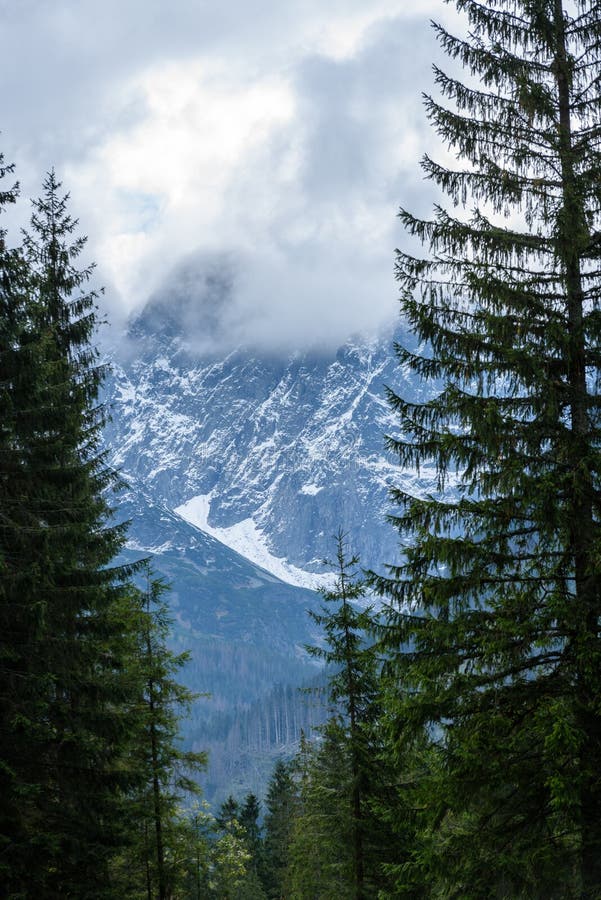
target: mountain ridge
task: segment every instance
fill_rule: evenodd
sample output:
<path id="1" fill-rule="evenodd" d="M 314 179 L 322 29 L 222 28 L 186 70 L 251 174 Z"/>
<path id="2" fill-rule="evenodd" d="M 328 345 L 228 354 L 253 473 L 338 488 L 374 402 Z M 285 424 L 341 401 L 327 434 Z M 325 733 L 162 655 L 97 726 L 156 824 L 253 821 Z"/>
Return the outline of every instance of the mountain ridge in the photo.
<path id="1" fill-rule="evenodd" d="M 338 348 L 275 353 L 242 346 L 220 353 L 216 347 L 197 346 L 185 327 L 191 319 L 185 301 L 175 305 L 163 323 L 160 302 L 154 301 L 151 312 L 133 322 L 123 353 L 115 357 L 105 396 L 113 414 L 104 434 L 111 461 L 129 485 L 121 497 L 120 516 L 131 520 L 127 559 L 152 554 L 154 568 L 172 585 L 169 597 L 174 621 L 172 647 L 191 651 L 191 659 L 182 676 L 193 691 L 212 691 L 212 699 L 199 701 L 183 731 L 187 745 L 202 749 L 208 739 L 213 761 L 208 798 L 222 797 L 230 790 L 251 790 L 260 795 L 274 757 L 292 750 L 300 735 L 288 730 L 289 748 L 270 741 L 281 735 L 280 720 L 305 724 L 320 721 L 320 712 L 300 713 L 293 686 L 311 683 L 316 671 L 304 648 L 323 640 L 307 612 L 320 606 L 320 596 L 310 589 L 332 580 L 324 559 L 334 554 L 334 536 L 341 527 L 346 533 L 350 553 L 359 555 L 362 567 L 378 570 L 386 563 L 400 561 L 399 535 L 385 518 L 393 511 L 388 491 L 395 484 L 420 494 L 437 490 L 434 469 L 403 473 L 385 447 L 385 433 L 399 435 L 399 426 L 384 394 L 387 383 L 415 401 L 425 398 L 425 389 L 400 367 L 393 351 L 393 338 L 408 342 L 402 328 L 392 335 L 355 336 Z M 242 745 L 242 733 L 256 736 Z"/>
<path id="2" fill-rule="evenodd" d="M 293 571 L 315 574 L 324 573 L 323 559 L 330 554 L 332 536 L 341 528 L 348 533 L 349 544 L 369 569 L 399 559 L 398 536 L 385 519 L 391 508 L 389 489 L 402 480 L 418 493 L 434 489 L 434 473 L 424 469 L 421 475 L 402 473 L 385 447 L 385 433 L 398 434 L 398 424 L 385 399 L 385 385 L 406 380 L 392 352 L 391 341 L 380 338 L 352 339 L 330 356 L 298 352 L 285 358 L 265 357 L 239 347 L 222 358 L 190 356 L 181 337 L 169 335 L 141 344 L 141 353 L 125 364 L 116 363 L 109 387 L 114 419 L 106 434 L 114 464 L 166 507 L 268 569 L 273 558 L 281 561 L 274 573 L 295 583 L 312 584 L 295 576 Z M 424 394 L 413 384 L 402 384 L 415 399 Z M 240 526 L 244 525 L 246 540 L 241 541 Z"/>

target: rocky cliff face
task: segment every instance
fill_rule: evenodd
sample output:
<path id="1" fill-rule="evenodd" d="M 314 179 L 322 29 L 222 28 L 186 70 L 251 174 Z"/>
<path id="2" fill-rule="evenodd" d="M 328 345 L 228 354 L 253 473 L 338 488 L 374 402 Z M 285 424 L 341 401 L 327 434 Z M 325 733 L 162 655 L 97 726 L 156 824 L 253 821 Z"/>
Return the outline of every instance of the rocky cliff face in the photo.
<path id="1" fill-rule="evenodd" d="M 402 473 L 385 449 L 385 435 L 398 433 L 398 425 L 385 400 L 386 384 L 417 400 L 421 389 L 410 381 L 394 359 L 391 336 L 350 340 L 335 352 L 304 352 L 282 357 L 240 348 L 221 356 L 193 353 L 184 333 L 175 327 L 172 310 L 168 328 L 151 332 L 160 320 L 155 311 L 135 322 L 128 363 L 116 363 L 110 386 L 113 421 L 106 435 L 116 464 L 148 497 L 290 583 L 312 585 L 311 573 L 323 571 L 322 560 L 332 552 L 332 537 L 341 526 L 364 566 L 378 568 L 399 558 L 398 537 L 385 516 L 392 509 L 387 495 L 390 484 L 409 484 L 412 490 L 424 491 L 433 485 L 432 472 Z"/>

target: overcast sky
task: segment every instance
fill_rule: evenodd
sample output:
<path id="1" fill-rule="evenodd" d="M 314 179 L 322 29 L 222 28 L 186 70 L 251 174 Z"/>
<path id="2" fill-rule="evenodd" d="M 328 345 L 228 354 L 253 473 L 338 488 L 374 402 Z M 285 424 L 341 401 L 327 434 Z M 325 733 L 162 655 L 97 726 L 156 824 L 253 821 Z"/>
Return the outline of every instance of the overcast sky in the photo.
<path id="1" fill-rule="evenodd" d="M 16 165 L 24 196 L 38 194 L 43 173 L 53 165 L 68 191 L 107 291 L 105 305 L 117 331 L 126 315 L 168 284 L 184 259 L 187 273 L 217 265 L 230 268 L 234 295 L 230 325 L 235 338 L 265 336 L 274 343 L 300 344 L 328 332 L 343 338 L 347 331 L 374 326 L 396 314 L 393 250 L 404 239 L 395 215 L 400 204 L 425 211 L 432 197 L 417 164 L 424 150 L 438 147 L 421 107 L 421 91 L 432 88 L 431 65 L 436 49 L 428 18 L 454 22 L 455 13 L 439 0 L 146 0 L 0 0 L 3 52 L 0 62 L 3 91 L 2 151 Z"/>

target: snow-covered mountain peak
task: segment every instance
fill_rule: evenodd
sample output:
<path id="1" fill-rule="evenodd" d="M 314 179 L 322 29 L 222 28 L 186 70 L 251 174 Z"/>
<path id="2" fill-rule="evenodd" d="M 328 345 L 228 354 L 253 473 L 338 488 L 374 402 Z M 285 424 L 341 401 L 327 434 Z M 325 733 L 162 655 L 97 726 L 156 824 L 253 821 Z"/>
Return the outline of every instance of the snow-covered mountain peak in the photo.
<path id="1" fill-rule="evenodd" d="M 315 585 L 314 574 L 323 572 L 322 559 L 331 556 L 333 536 L 341 526 L 365 567 L 377 568 L 399 559 L 398 536 L 385 517 L 391 510 L 388 487 L 401 482 L 418 493 L 433 489 L 434 477 L 426 468 L 420 474 L 400 472 L 394 459 L 385 451 L 384 434 L 398 432 L 398 425 L 385 399 L 384 385 L 399 386 L 405 396 L 419 398 L 421 390 L 399 366 L 392 350 L 393 337 L 353 337 L 333 353 L 310 351 L 278 356 L 237 348 L 220 357 L 213 353 L 190 356 L 181 335 L 169 329 L 149 333 L 147 320 L 138 319 L 137 353 L 130 353 L 127 361 L 115 365 L 110 387 L 114 420 L 107 433 L 115 464 L 153 499 L 291 584 Z"/>

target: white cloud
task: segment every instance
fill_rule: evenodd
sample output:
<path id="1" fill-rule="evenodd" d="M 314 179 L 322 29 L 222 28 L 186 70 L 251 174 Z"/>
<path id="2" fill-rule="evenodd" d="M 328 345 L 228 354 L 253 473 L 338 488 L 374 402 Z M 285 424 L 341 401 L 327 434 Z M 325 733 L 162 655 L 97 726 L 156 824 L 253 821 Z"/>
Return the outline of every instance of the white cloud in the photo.
<path id="1" fill-rule="evenodd" d="M 109 279 L 130 307 L 139 305 L 178 257 L 198 248 L 219 250 L 228 237 L 236 209 L 227 208 L 226 196 L 233 177 L 244 170 L 251 179 L 261 172 L 248 171 L 248 162 L 275 131 L 286 126 L 293 114 L 294 99 L 286 85 L 275 79 L 261 79 L 246 85 L 230 83 L 213 72 L 208 75 L 202 63 L 167 64 L 142 75 L 131 86 L 132 92 L 143 97 L 145 116 L 111 135 L 86 159 L 71 166 L 68 180 L 78 195 L 99 198 L 92 211 L 92 229 L 98 237 L 98 248 Z"/>
<path id="2" fill-rule="evenodd" d="M 107 302 L 113 320 L 139 305 L 166 280 L 180 258 L 200 253 L 203 260 L 228 252 L 238 265 L 231 332 L 242 322 L 246 336 L 288 342 L 360 328 L 394 315 L 393 249 L 400 237 L 394 216 L 399 203 L 420 202 L 424 190 L 416 163 L 430 137 L 419 95 L 431 82 L 429 67 L 435 45 L 426 20 L 430 15 L 449 16 L 443 0 L 421 0 L 418 16 L 401 0 L 284 0 L 276 5 L 270 0 L 201 4 L 194 0 L 178 0 L 168 6 L 161 0 L 66 0 L 11 3 L 0 1 L 0 12 L 16 56 L 6 55 L 0 66 L 11 102 L 4 122 L 5 155 L 17 161 L 26 192 L 36 194 L 43 170 L 54 164 L 69 191 L 108 289 Z"/>

